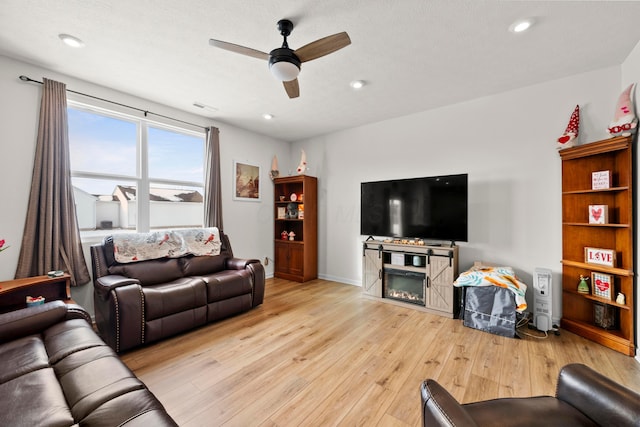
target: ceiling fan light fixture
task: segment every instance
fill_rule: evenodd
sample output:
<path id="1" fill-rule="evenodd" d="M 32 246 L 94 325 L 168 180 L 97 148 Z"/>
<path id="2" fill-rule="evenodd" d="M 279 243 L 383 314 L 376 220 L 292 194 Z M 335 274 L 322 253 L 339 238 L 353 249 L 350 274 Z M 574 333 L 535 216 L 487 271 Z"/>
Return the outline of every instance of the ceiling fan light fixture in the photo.
<path id="1" fill-rule="evenodd" d="M 279 80 L 284 82 L 289 81 L 296 79 L 299 74 L 300 70 L 296 65 L 286 61 L 280 61 L 270 65 L 270 69 L 273 75 Z"/>
<path id="2" fill-rule="evenodd" d="M 351 44 L 351 40 L 345 31 L 321 38 L 305 45 L 295 51 L 289 48 L 287 39 L 294 27 L 292 22 L 286 18 L 278 21 L 277 27 L 283 39 L 282 46 L 273 50 L 268 54 L 258 50 L 235 44 L 214 39 L 209 39 L 209 44 L 212 46 L 259 59 L 267 61 L 271 72 L 275 78 L 282 82 L 287 95 L 291 99 L 299 97 L 300 93 L 299 83 L 297 78 L 301 69 L 301 64 L 330 54 Z"/>
<path id="3" fill-rule="evenodd" d="M 293 52 L 287 48 L 278 48 L 271 51 L 269 61 L 269 67 L 273 75 L 279 80 L 283 82 L 291 81 L 297 78 L 300 72 L 300 68 L 301 62 Z"/>

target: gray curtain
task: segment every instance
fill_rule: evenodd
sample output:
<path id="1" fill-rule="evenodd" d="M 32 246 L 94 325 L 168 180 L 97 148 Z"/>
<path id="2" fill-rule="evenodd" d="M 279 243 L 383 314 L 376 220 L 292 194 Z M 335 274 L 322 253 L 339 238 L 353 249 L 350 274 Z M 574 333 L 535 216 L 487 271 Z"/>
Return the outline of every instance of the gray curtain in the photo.
<path id="1" fill-rule="evenodd" d="M 70 274 L 72 286 L 90 282 L 90 277 L 83 253 L 75 208 L 73 189 L 71 184 L 67 113 L 66 84 L 44 78 L 37 140 L 28 208 L 19 259 L 15 278 L 21 278 L 46 274 L 52 270 L 61 270 Z"/>
<path id="2" fill-rule="evenodd" d="M 204 204 L 204 227 L 217 227 L 223 231 L 221 186 L 220 173 L 220 158 L 219 129 L 215 127 L 209 127 L 207 134 L 205 161 Z"/>

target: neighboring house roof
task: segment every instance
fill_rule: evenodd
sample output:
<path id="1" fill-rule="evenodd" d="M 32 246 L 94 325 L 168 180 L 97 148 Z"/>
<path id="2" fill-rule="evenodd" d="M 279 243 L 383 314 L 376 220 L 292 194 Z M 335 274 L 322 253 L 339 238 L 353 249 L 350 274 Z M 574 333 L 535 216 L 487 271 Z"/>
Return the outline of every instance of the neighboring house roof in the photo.
<path id="1" fill-rule="evenodd" d="M 104 201 L 106 202 L 113 201 L 117 202 L 118 200 L 117 196 L 115 195 L 93 195 L 100 201 Z"/>
<path id="2" fill-rule="evenodd" d="M 86 197 L 93 198 L 99 198 L 95 195 L 93 195 L 85 191 L 78 187 L 74 186 L 73 185 L 73 189 L 77 192 L 76 193 L 85 195 Z"/>
<path id="3" fill-rule="evenodd" d="M 191 191 L 183 189 L 151 188 L 150 189 L 150 201 L 157 201 L 182 202 L 194 202 L 199 203 L 203 202 L 203 196 L 196 190 Z M 118 185 L 114 191 L 114 195 L 119 191 L 128 201 L 136 200 L 137 189 L 134 187 Z"/>

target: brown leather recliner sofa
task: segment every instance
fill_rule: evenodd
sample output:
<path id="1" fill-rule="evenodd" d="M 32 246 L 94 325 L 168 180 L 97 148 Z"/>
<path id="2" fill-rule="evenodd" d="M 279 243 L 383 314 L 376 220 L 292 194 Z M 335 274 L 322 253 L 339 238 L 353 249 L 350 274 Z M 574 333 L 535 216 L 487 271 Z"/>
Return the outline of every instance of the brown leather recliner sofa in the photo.
<path id="1" fill-rule="evenodd" d="M 190 255 L 158 258 L 125 263 L 117 262 L 115 255 L 114 236 L 106 236 L 102 243 L 91 246 L 94 292 L 95 320 L 101 336 L 117 353 L 159 340 L 217 320 L 250 310 L 263 303 L 265 284 L 265 271 L 259 260 L 234 258 L 229 239 L 223 232 L 219 232 L 220 244 L 220 255 Z M 144 238 L 154 233 L 140 234 Z"/>
<path id="2" fill-rule="evenodd" d="M 478 402 L 463 404 L 458 403 L 447 391 L 434 380 L 430 379 L 421 383 L 421 391 L 424 426 L 499 426 L 503 427 L 518 426 L 564 427 L 569 426 L 614 426 L 619 427 L 640 426 L 640 394 L 628 389 L 582 364 L 569 364 L 562 368 L 559 375 L 555 396 L 539 396 L 526 398 L 501 398 Z"/>
<path id="3" fill-rule="evenodd" d="M 177 426 L 162 405 L 140 380 L 124 365 L 114 351 L 103 342 L 93 331 L 88 313 L 81 307 L 56 301 L 16 311 L 0 314 L 0 426 L 48 426 L 52 427 L 73 426 L 102 427 L 121 426 Z"/>

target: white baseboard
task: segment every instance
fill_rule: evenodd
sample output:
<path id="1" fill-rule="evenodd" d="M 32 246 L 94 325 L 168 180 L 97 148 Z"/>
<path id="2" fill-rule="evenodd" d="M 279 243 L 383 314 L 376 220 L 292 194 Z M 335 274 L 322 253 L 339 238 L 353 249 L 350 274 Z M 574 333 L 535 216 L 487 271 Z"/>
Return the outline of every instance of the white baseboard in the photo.
<path id="1" fill-rule="evenodd" d="M 341 283 L 352 285 L 356 286 L 361 287 L 361 282 L 359 281 L 352 280 L 334 276 L 318 274 L 318 278 L 326 280 Z"/>

